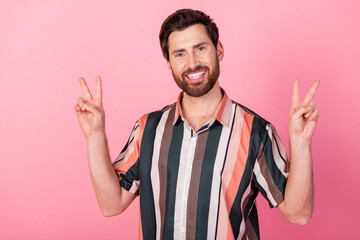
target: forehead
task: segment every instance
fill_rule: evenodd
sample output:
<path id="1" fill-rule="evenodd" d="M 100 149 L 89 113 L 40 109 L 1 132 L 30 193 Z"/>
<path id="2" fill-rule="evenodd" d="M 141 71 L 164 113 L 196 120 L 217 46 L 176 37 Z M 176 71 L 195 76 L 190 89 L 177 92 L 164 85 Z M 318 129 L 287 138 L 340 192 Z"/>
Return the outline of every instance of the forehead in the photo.
<path id="1" fill-rule="evenodd" d="M 211 43 L 212 43 L 211 40 L 208 35 L 204 25 L 200 24 L 194 24 L 183 30 L 179 31 L 173 31 L 169 36 L 168 40 L 169 52 L 179 49 L 185 49 L 193 46 L 202 42 Z"/>

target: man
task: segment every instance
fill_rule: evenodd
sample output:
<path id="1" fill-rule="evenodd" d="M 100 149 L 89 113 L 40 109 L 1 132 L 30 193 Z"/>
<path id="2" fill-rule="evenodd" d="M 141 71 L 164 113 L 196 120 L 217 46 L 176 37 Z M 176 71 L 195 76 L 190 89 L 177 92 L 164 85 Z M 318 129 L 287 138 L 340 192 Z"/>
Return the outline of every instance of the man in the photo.
<path id="1" fill-rule="evenodd" d="M 95 96 L 92 97 L 84 79 L 80 77 L 80 82 L 85 98 L 79 98 L 75 108 L 79 122 L 87 140 L 89 167 L 94 188 L 102 213 L 106 216 L 112 216 L 120 213 L 126 209 L 136 196 L 140 195 L 140 204 L 141 218 L 139 238 L 150 239 L 260 239 L 255 199 L 259 191 L 268 200 L 271 207 L 276 207 L 291 222 L 303 225 L 310 220 L 313 208 L 313 190 L 312 163 L 310 148 L 311 142 L 319 115 L 312 98 L 319 84 L 316 80 L 303 101 L 299 100 L 299 81 L 295 80 L 289 119 L 290 148 L 291 166 L 287 160 L 286 152 L 273 126 L 268 122 L 248 109 L 230 99 L 219 84 L 219 63 L 223 58 L 224 52 L 215 23 L 204 13 L 188 9 L 182 9 L 169 16 L 162 25 L 160 33 L 160 44 L 169 69 L 178 85 L 183 91 L 176 102 L 160 110 L 143 116 L 136 122 L 129 139 L 126 145 L 112 165 L 110 160 L 105 132 L 104 110 L 102 106 L 101 80 L 97 76 Z"/>

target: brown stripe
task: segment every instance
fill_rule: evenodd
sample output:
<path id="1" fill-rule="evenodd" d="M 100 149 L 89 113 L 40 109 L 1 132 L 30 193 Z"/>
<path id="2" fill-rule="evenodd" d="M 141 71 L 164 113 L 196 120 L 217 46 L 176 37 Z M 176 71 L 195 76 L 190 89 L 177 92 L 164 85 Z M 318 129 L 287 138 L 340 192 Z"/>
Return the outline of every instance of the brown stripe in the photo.
<path id="1" fill-rule="evenodd" d="M 187 205 L 187 213 L 186 230 L 187 228 L 186 235 L 186 239 L 195 239 L 196 229 L 196 224 L 197 206 L 199 186 L 202 166 L 205 149 L 209 131 L 206 131 L 198 135 L 198 137 L 196 145 L 196 149 L 194 155 L 193 163 L 188 196 L 187 199 L 188 200 Z"/>
<path id="2" fill-rule="evenodd" d="M 159 183 L 160 187 L 159 206 L 160 210 L 161 220 L 160 239 L 162 239 L 163 230 L 164 222 L 166 207 L 166 199 L 167 177 L 167 166 L 168 156 L 172 135 L 173 125 L 175 110 L 175 104 L 173 104 L 165 124 L 164 132 L 161 143 L 159 155 L 159 160 L 158 164 L 159 172 Z"/>
<path id="3" fill-rule="evenodd" d="M 285 171 L 287 174 L 290 170 L 290 166 L 287 155 L 286 150 L 276 130 L 274 126 L 270 124 L 271 130 L 273 135 L 276 140 L 276 144 L 279 150 L 279 152 L 281 156 L 285 161 Z M 275 150 L 277 150 L 276 148 Z"/>
<path id="4" fill-rule="evenodd" d="M 252 181 L 250 181 L 250 182 L 246 189 L 244 193 L 245 195 L 247 188 L 251 187 L 250 188 L 250 190 L 248 194 L 247 192 L 247 196 L 242 195 L 243 199 L 243 202 L 241 204 L 241 212 L 243 216 L 243 217 L 242 221 L 246 221 L 244 220 L 248 217 L 244 215 L 245 209 L 247 206 L 249 202 L 250 197 L 254 194 L 254 188 L 257 186 L 254 186 L 254 182 Z M 246 213 L 249 215 L 250 212 Z M 241 222 L 240 223 L 241 225 Z"/>
<path id="5" fill-rule="evenodd" d="M 242 238 L 243 239 L 258 240 L 258 238 L 253 226 L 250 220 L 251 219 L 247 219 L 245 226 L 245 230 L 246 229 L 244 234 Z"/>

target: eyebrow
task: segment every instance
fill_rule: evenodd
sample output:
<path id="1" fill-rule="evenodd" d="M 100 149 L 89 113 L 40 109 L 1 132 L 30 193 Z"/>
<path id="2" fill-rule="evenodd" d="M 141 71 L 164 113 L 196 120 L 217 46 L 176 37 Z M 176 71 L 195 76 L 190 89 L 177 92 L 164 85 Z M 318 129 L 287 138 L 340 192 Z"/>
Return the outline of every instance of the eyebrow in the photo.
<path id="1" fill-rule="evenodd" d="M 202 45 L 208 45 L 210 44 L 206 42 L 202 42 L 198 44 L 197 44 L 192 47 L 194 49 L 200 47 Z M 184 52 L 185 50 L 183 47 L 182 49 L 178 49 L 173 51 L 171 54 L 179 53 L 180 52 Z"/>

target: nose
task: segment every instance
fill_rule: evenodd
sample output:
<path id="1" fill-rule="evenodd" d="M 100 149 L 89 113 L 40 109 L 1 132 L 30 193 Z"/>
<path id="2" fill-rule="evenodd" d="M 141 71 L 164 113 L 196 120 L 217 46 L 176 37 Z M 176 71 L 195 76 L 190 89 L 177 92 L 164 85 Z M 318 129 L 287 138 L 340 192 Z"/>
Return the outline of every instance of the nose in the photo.
<path id="1" fill-rule="evenodd" d="M 187 64 L 189 69 L 193 69 L 199 65 L 199 59 L 197 55 L 198 54 L 192 53 L 188 55 L 188 59 Z"/>

